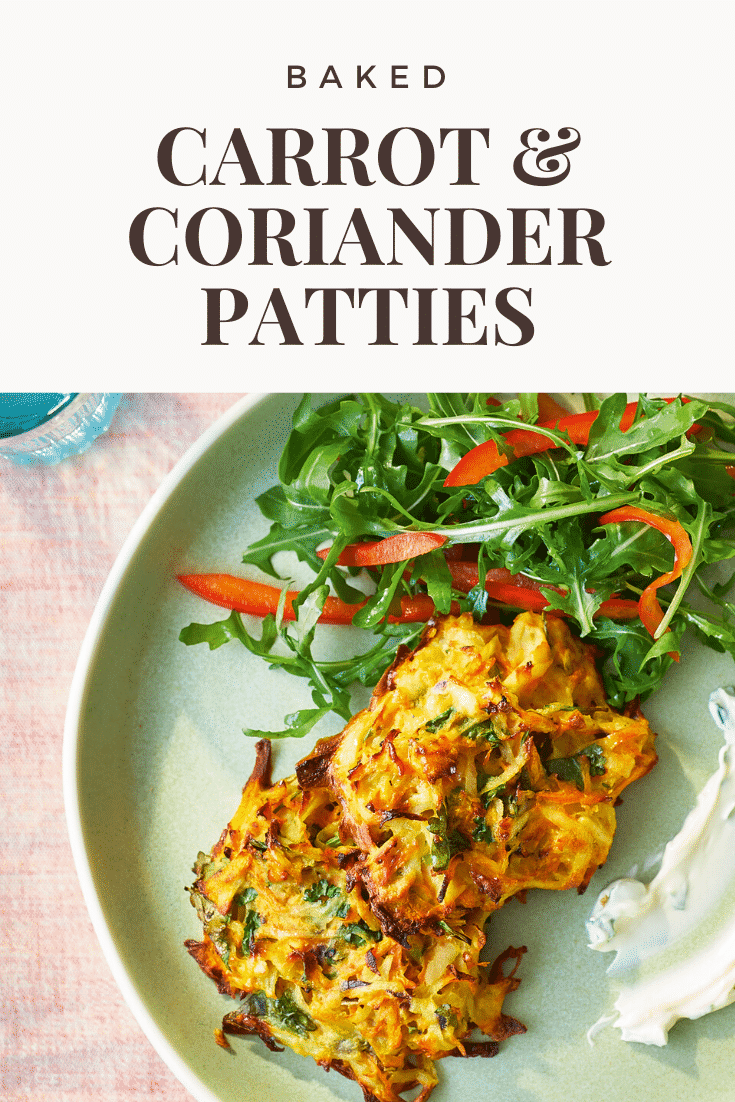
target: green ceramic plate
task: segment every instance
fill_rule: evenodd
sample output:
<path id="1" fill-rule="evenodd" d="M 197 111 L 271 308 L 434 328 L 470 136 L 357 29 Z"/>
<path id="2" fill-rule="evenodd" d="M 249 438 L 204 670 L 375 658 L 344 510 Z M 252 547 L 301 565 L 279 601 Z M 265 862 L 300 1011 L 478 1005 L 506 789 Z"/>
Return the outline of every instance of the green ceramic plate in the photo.
<path id="1" fill-rule="evenodd" d="M 237 571 L 244 548 L 267 528 L 253 501 L 271 483 L 297 398 L 281 394 L 239 402 L 184 458 L 151 501 L 128 540 L 105 587 L 85 641 L 72 688 L 65 739 L 65 793 L 72 846 L 93 923 L 117 982 L 150 1041 L 193 1096 L 202 1102 L 292 1102 L 296 1098 L 361 1100 L 358 1086 L 291 1053 L 271 1054 L 256 1040 L 234 1039 L 235 1055 L 216 1047 L 212 1032 L 232 1003 L 216 991 L 183 949 L 184 940 L 201 932 L 184 890 L 196 852 L 210 848 L 235 809 L 254 758 L 253 744 L 240 733 L 243 726 L 280 727 L 283 714 L 310 703 L 305 687 L 287 675 L 271 670 L 235 643 L 210 653 L 206 647 L 186 648 L 176 640 L 182 625 L 221 616 L 177 585 L 176 573 Z M 663 1050 L 622 1042 L 614 1029 L 604 1029 L 591 1046 L 586 1032 L 611 1006 L 615 992 L 605 970 L 610 958 L 587 949 L 584 924 L 599 889 L 665 843 L 678 829 L 700 786 L 715 767 L 721 738 L 706 709 L 710 691 L 735 679 L 732 660 L 691 643 L 646 713 L 659 736 L 660 765 L 628 791 L 619 813 L 619 829 L 607 867 L 595 876 L 586 895 L 545 892 L 511 903 L 492 919 L 488 940 L 498 953 L 510 944 L 529 947 L 521 966 L 522 983 L 506 1008 L 527 1025 L 527 1034 L 509 1039 L 494 1060 L 445 1059 L 432 1102 L 464 1102 L 485 1097 L 526 1102 L 687 1102 L 694 1096 L 712 1102 L 733 1102 L 735 1005 L 695 1022 L 679 1022 Z M 275 744 L 274 776 L 285 775 L 314 741 Z M 353 629 L 325 628 L 325 648 L 338 648 Z"/>

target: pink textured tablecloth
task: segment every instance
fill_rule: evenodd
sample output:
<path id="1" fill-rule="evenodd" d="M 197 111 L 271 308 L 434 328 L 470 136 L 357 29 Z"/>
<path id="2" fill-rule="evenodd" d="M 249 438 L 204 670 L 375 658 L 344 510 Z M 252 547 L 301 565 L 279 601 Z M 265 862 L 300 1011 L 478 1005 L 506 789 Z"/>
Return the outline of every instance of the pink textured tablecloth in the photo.
<path id="1" fill-rule="evenodd" d="M 102 585 L 132 525 L 162 480 L 188 448 L 240 396 L 231 394 L 126 394 L 108 432 L 88 452 L 50 468 L 16 468 L 0 461 L 0 691 L 2 702 L 2 766 L 0 770 L 0 943 L 0 1095 L 9 1102 L 93 1102 L 124 1102 L 151 1097 L 176 1102 L 190 1097 L 151 1047 L 120 995 L 92 930 L 74 868 L 65 823 L 61 775 L 62 733 L 68 692 L 79 649 Z"/>

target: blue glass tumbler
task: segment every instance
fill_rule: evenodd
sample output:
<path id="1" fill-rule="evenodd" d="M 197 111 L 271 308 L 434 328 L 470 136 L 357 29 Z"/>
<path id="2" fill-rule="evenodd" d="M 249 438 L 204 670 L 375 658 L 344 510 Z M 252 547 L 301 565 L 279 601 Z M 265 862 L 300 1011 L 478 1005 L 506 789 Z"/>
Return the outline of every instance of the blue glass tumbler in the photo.
<path id="1" fill-rule="evenodd" d="M 0 458 L 22 465 L 31 464 L 52 465 L 72 455 L 86 451 L 97 437 L 108 428 L 122 395 L 109 393 L 0 393 Z"/>

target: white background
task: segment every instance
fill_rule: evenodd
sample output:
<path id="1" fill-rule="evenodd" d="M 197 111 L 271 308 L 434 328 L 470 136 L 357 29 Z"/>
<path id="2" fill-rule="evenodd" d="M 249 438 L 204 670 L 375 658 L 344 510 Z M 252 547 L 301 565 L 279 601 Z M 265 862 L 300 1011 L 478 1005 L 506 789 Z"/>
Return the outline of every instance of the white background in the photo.
<path id="1" fill-rule="evenodd" d="M 4 3 L 3 307 L 5 389 L 344 390 L 491 389 L 733 391 L 731 345 L 733 277 L 732 5 L 728 3 L 217 3 Z M 364 267 L 358 246 L 344 247 L 345 267 L 253 267 L 249 207 L 288 207 L 302 225 L 304 207 L 328 207 L 326 257 L 333 257 L 354 207 L 362 207 L 384 261 L 392 255 L 388 207 L 403 207 L 420 225 L 425 207 L 482 207 L 498 217 L 504 236 L 494 260 L 469 268 L 428 267 L 408 244 L 398 252 L 404 266 Z M 314 176 L 325 175 L 323 127 L 356 127 L 369 133 L 372 187 L 321 187 L 285 186 L 242 187 L 237 167 L 227 171 L 225 187 L 176 187 L 161 178 L 156 161 L 158 143 L 179 125 L 207 130 L 207 175 L 214 176 L 234 126 L 242 129 L 263 181 L 270 179 L 268 127 L 302 127 L 315 135 Z M 396 348 L 374 347 L 374 307 L 341 311 L 340 348 L 320 348 L 319 303 L 303 308 L 306 286 L 485 287 L 488 305 L 477 312 L 490 337 L 487 346 L 415 348 L 415 308 L 396 307 Z M 490 149 L 477 142 L 477 187 L 452 187 L 455 145 L 438 152 L 434 172 L 420 187 L 396 187 L 379 180 L 374 150 L 386 132 L 402 125 L 424 129 L 438 146 L 439 127 L 490 127 Z M 516 180 L 512 167 L 524 129 L 575 126 L 583 136 L 564 183 L 535 188 Z M 201 267 L 184 252 L 183 227 L 192 213 L 208 206 L 226 206 L 241 218 L 245 235 L 241 255 L 225 267 Z M 147 268 L 132 257 L 128 229 L 135 214 L 152 205 L 179 209 L 178 267 Z M 558 207 L 594 207 L 606 216 L 601 242 L 610 266 L 560 267 Z M 510 267 L 509 207 L 551 207 L 552 267 Z M 531 287 L 534 337 L 524 348 L 493 346 L 494 296 L 505 286 Z M 223 329 L 228 347 L 205 347 L 205 286 L 237 286 L 251 301 L 246 318 Z M 272 287 L 281 287 L 304 345 L 282 348 L 276 325 L 261 331 L 262 348 L 250 345 Z M 447 78 L 439 90 L 420 87 L 423 64 L 441 65 Z M 306 89 L 286 88 L 287 64 L 306 67 Z M 355 87 L 356 65 L 374 65 L 375 90 Z M 390 89 L 390 65 L 408 65 L 409 89 Z M 329 64 L 335 66 L 344 88 L 317 86 Z"/>

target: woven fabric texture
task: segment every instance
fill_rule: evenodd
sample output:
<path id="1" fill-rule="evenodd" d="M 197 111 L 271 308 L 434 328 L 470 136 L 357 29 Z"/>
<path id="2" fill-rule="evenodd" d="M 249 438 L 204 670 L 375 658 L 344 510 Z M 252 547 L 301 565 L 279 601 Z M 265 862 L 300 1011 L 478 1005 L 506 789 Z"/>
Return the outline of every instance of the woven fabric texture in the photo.
<path id="1" fill-rule="evenodd" d="M 130 529 L 155 490 L 191 443 L 241 396 L 233 394 L 132 394 L 124 397 L 108 433 L 85 453 L 51 468 L 0 466 L 0 690 L 3 748 L 0 776 L 0 941 L 3 962 L 0 977 L 0 1094 L 6 1102 L 121 1102 L 154 1098 L 167 1102 L 183 1102 L 190 1097 L 154 1051 L 122 999 L 97 942 L 82 897 L 67 836 L 61 780 L 62 736 L 69 687 L 82 640 L 103 583 Z"/>

